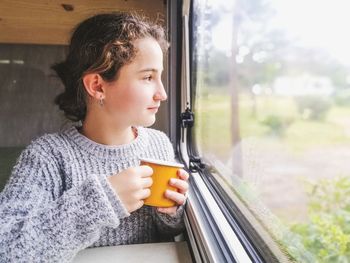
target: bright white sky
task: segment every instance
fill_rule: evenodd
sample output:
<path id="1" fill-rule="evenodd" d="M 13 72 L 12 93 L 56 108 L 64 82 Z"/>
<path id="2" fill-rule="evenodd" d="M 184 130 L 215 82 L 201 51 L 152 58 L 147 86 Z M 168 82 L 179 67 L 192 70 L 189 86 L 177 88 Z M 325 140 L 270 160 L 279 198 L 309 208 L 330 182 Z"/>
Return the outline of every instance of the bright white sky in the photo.
<path id="1" fill-rule="evenodd" d="M 350 0 L 287 0 L 289 1 L 274 0 L 274 5 L 278 13 L 275 21 L 281 23 L 281 27 L 286 29 L 292 34 L 300 37 L 302 43 L 306 45 L 320 47 L 326 49 L 343 63 L 350 64 L 350 33 L 348 28 L 350 24 Z"/>
<path id="2" fill-rule="evenodd" d="M 270 0 L 272 6 L 277 12 L 276 16 L 273 21 L 273 26 L 286 30 L 291 35 L 299 39 L 301 45 L 315 47 L 320 47 L 327 50 L 335 57 L 339 59 L 342 63 L 350 65 L 350 30 L 346 27 L 350 26 L 350 0 Z M 230 37 L 228 37 L 232 31 L 231 17 L 227 16 L 222 16 L 222 20 L 214 30 L 213 39 L 214 44 L 218 49 L 226 51 L 231 49 L 231 45 Z"/>

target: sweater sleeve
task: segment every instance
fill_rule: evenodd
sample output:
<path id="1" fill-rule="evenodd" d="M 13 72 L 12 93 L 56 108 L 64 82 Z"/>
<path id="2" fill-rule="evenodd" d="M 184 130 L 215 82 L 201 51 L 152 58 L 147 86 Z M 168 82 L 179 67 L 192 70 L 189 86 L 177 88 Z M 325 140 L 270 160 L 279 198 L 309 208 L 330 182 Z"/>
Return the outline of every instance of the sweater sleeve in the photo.
<path id="1" fill-rule="evenodd" d="M 79 185 L 62 192 L 56 199 L 54 194 L 58 192 L 57 183 L 51 179 L 61 177 L 59 168 L 53 162 L 51 163 L 33 151 L 25 150 L 22 154 L 12 173 L 11 177 L 4 190 L 0 195 L 0 262 L 69 262 L 81 250 L 87 247 L 99 238 L 100 230 L 106 226 L 117 227 L 121 218 L 129 215 L 109 186 L 106 178 L 101 179 L 95 175 L 89 175 L 85 181 Z"/>
<path id="2" fill-rule="evenodd" d="M 177 207 L 177 211 L 175 215 L 173 216 L 159 212 L 156 209 L 156 222 L 158 231 L 164 236 L 175 236 L 183 232 L 185 227 L 183 218 L 184 212 L 184 205 Z"/>

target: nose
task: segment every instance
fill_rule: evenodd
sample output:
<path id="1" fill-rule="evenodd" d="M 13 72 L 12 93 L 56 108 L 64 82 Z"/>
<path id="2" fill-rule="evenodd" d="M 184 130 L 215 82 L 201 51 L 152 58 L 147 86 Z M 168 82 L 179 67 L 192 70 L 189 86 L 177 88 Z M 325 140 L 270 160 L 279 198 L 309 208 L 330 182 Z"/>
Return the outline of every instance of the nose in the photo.
<path id="1" fill-rule="evenodd" d="M 157 86 L 156 93 L 154 95 L 154 100 L 159 101 L 165 101 L 167 98 L 167 94 L 164 88 L 162 81 L 160 80 Z"/>

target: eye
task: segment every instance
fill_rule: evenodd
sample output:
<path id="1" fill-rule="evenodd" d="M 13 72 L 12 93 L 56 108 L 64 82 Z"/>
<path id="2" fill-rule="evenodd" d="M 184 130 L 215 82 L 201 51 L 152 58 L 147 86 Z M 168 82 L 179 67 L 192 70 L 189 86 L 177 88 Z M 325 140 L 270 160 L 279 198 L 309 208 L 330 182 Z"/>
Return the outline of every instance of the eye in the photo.
<path id="1" fill-rule="evenodd" d="M 153 79 L 152 75 L 147 75 L 149 76 L 145 76 L 144 79 L 144 80 L 149 81 L 151 81 Z"/>

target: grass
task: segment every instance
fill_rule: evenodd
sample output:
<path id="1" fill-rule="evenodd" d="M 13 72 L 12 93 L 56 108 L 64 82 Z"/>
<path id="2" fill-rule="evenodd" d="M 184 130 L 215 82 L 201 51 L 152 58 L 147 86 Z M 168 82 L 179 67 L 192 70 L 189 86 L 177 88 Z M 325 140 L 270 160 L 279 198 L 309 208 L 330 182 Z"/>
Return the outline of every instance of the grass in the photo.
<path id="1" fill-rule="evenodd" d="M 196 134 L 197 142 L 203 152 L 212 152 L 223 158 L 227 157 L 229 152 L 232 147 L 232 140 L 231 125 L 233 118 L 238 118 L 240 135 L 241 139 L 254 137 L 263 140 L 267 139 L 273 141 L 277 144 L 285 144 L 288 150 L 294 153 L 299 153 L 308 149 L 321 146 L 344 145 L 350 145 L 350 107 L 346 107 L 332 106 L 328 112 L 324 120 L 317 120 L 305 119 L 298 111 L 295 101 L 291 98 L 267 96 L 263 96 L 255 99 L 255 101 L 249 96 L 242 94 L 239 98 L 239 105 L 238 114 L 233 114 L 231 107 L 231 97 L 221 93 L 214 93 L 196 100 Z"/>

